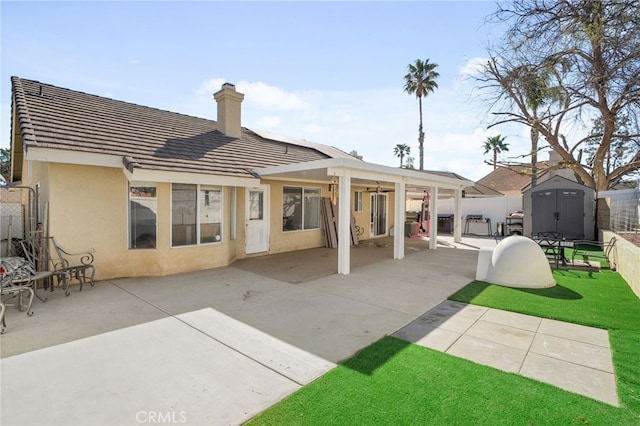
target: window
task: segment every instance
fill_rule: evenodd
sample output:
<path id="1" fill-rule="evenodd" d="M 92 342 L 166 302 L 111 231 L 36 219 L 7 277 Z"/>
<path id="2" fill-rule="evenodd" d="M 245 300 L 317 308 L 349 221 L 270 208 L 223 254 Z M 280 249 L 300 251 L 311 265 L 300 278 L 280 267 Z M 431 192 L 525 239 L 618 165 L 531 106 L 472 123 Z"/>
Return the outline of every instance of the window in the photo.
<path id="1" fill-rule="evenodd" d="M 363 192 L 361 191 L 355 191 L 354 196 L 354 211 L 357 212 L 362 212 L 363 210 Z"/>
<path id="2" fill-rule="evenodd" d="M 320 197 L 321 193 L 319 188 L 283 187 L 283 231 L 318 229 L 320 226 Z"/>
<path id="3" fill-rule="evenodd" d="M 156 229 L 157 205 L 156 184 L 145 182 L 130 182 L 129 187 L 129 249 L 138 249 L 155 248 L 156 242 Z"/>
<path id="4" fill-rule="evenodd" d="M 200 243 L 221 242 L 222 205 L 222 194 L 220 188 L 209 186 L 200 186 L 199 210 L 200 214 Z"/>
<path id="5" fill-rule="evenodd" d="M 222 192 L 220 187 L 188 184 L 172 184 L 172 246 L 182 246 L 218 242 L 222 240 L 221 234 L 222 211 Z"/>

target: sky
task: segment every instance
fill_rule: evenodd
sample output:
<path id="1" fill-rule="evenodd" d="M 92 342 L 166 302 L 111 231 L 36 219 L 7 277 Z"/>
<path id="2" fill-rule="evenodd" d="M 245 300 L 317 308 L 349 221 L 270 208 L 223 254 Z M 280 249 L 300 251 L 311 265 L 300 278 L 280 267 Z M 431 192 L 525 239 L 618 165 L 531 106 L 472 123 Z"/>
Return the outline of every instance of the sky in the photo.
<path id="1" fill-rule="evenodd" d="M 500 28 L 485 21 L 496 9 L 493 1 L 328 2 L 244 2 L 200 1 L 36 2 L 0 1 L 1 34 L 0 147 L 10 146 L 11 75 L 127 102 L 215 120 L 217 108 L 212 95 L 227 81 L 245 96 L 242 106 L 242 126 L 333 146 L 347 152 L 356 151 L 365 161 L 390 166 L 400 166 L 392 150 L 398 144 L 409 144 L 416 169 L 419 163 L 418 136 L 418 98 L 403 91 L 407 65 L 419 59 L 438 64 L 438 88 L 423 99 L 425 169 L 455 172 L 476 181 L 492 170 L 481 147 L 487 137 L 502 134 L 510 149 L 501 159 L 527 153 L 527 128 L 488 128 L 487 105 L 480 102 L 469 73 L 488 58 L 486 45 L 503 35 Z"/>

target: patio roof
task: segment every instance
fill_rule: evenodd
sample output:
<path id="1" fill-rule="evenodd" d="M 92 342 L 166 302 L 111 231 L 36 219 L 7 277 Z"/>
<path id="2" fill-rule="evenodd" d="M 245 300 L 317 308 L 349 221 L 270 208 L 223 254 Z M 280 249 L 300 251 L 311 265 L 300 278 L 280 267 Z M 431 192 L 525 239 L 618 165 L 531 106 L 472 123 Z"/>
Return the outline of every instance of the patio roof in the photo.
<path id="1" fill-rule="evenodd" d="M 462 189 L 475 183 L 471 181 L 436 175 L 431 173 L 408 169 L 392 167 L 365 162 L 357 159 L 341 158 L 328 159 L 255 169 L 252 171 L 261 177 L 267 177 L 273 179 L 288 179 L 315 181 L 324 181 L 328 178 L 343 176 L 345 170 L 349 170 L 352 183 L 368 185 L 372 182 L 379 182 L 387 185 L 404 182 L 407 190 L 435 187 L 443 189 Z"/>
<path id="2" fill-rule="evenodd" d="M 401 194 L 405 196 L 396 196 L 394 206 L 395 212 L 404 211 L 407 191 L 429 190 L 431 194 L 430 215 L 437 218 L 439 190 L 449 191 L 455 199 L 455 217 L 461 217 L 461 199 L 463 188 L 474 184 L 467 180 L 432 174 L 414 170 L 390 167 L 347 158 L 333 158 L 301 163 L 254 169 L 253 173 L 262 178 L 315 182 L 321 182 L 336 178 L 338 179 L 338 200 L 350 200 L 352 184 L 365 185 L 375 184 L 387 188 L 392 187 L 396 194 Z M 338 203 L 338 274 L 350 274 L 350 236 L 351 212 L 350 203 Z M 395 214 L 394 225 L 396 231 L 394 235 L 394 259 L 404 258 L 404 214 Z M 430 221 L 429 234 L 429 249 L 437 249 L 437 221 Z M 457 220 L 454 224 L 454 240 L 461 241 L 461 234 L 460 224 Z"/>

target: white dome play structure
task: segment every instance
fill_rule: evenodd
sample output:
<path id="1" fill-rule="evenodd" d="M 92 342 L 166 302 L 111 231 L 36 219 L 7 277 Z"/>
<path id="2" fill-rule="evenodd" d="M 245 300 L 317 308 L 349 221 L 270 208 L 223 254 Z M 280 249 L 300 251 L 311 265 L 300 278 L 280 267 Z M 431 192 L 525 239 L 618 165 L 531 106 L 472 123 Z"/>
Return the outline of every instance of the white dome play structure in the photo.
<path id="1" fill-rule="evenodd" d="M 523 236 L 514 235 L 504 239 L 494 248 L 481 248 L 479 254 L 476 275 L 476 279 L 498 285 L 519 288 L 549 288 L 555 285 L 548 259 L 536 242 Z"/>

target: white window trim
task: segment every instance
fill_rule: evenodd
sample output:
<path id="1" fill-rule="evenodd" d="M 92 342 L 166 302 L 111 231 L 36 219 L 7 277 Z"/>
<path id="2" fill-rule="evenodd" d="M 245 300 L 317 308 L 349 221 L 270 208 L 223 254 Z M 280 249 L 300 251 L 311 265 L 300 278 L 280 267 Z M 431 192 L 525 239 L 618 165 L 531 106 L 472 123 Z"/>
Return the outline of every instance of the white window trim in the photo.
<path id="1" fill-rule="evenodd" d="M 363 212 L 364 210 L 364 206 L 363 191 L 361 190 L 355 190 L 354 193 L 354 212 Z"/>
<path id="2" fill-rule="evenodd" d="M 283 196 L 282 203 L 284 203 L 284 192 L 285 188 L 298 188 L 302 189 L 302 214 L 301 229 L 285 230 L 281 227 L 281 231 L 284 233 L 300 232 L 311 231 L 316 231 L 322 228 L 322 219 L 320 218 L 319 222 L 319 226 L 316 228 L 304 228 L 304 202 L 305 190 L 317 190 L 319 193 L 319 197 L 321 201 L 322 197 L 322 188 L 320 187 L 307 186 L 293 185 L 283 185 L 282 190 Z M 321 207 L 317 214 L 321 215 Z"/>
<path id="3" fill-rule="evenodd" d="M 224 212 L 225 204 L 224 187 L 219 185 L 205 184 L 185 184 L 188 185 L 196 185 L 196 243 L 176 246 L 173 245 L 173 184 L 184 184 L 181 182 L 172 182 L 170 186 L 170 211 L 169 230 L 170 248 L 177 249 L 200 246 L 218 245 L 224 243 L 224 237 L 225 221 Z M 220 227 L 220 241 L 202 243 L 200 242 L 201 236 L 200 205 L 200 193 L 201 187 L 215 187 L 219 188 L 221 194 L 220 207 L 221 218 Z"/>

